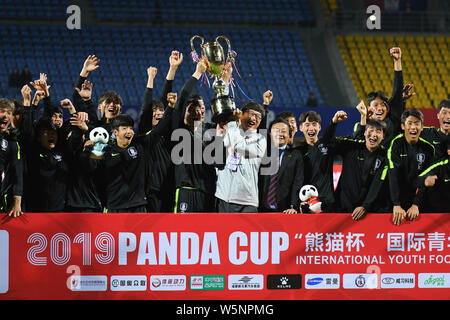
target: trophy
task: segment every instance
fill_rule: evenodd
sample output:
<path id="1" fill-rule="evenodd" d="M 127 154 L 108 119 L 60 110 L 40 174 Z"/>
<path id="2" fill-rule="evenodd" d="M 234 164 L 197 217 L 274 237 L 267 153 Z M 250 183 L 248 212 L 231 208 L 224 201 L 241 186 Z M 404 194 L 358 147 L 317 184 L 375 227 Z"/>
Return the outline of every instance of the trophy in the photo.
<path id="1" fill-rule="evenodd" d="M 208 72 L 214 79 L 212 87 L 215 93 L 211 101 L 212 121 L 216 123 L 226 121 L 236 108 L 234 99 L 226 93 L 227 85 L 223 79 L 223 68 L 227 62 L 227 58 L 232 58 L 231 51 L 232 53 L 230 42 L 225 36 L 217 36 L 214 42 L 205 43 L 203 36 L 195 35 L 190 40 L 192 52 L 195 54 L 194 41 L 198 37 L 201 41 L 202 55 L 208 59 L 209 65 Z M 218 41 L 218 39 L 222 39 L 226 41 L 228 48 L 228 54 L 225 56 L 223 48 Z"/>

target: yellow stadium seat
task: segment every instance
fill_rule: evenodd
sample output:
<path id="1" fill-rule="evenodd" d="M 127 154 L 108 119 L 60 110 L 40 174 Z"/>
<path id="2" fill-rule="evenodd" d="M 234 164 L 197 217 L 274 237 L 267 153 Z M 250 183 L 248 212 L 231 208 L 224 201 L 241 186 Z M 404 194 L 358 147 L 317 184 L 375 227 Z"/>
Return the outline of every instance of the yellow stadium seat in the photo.
<path id="1" fill-rule="evenodd" d="M 344 61 L 357 94 L 365 99 L 365 95 L 371 90 L 384 90 L 388 95 L 392 91 L 393 69 L 393 62 L 388 52 L 389 47 L 397 45 L 401 48 L 403 53 L 402 62 L 405 83 L 413 83 L 416 96 L 408 101 L 408 105 L 423 108 L 435 108 L 438 102 L 447 97 L 450 92 L 450 87 L 446 84 L 450 83 L 450 50 L 450 37 L 416 36 L 410 35 L 404 36 L 378 35 L 374 36 L 356 35 L 338 35 L 336 38 Z"/>

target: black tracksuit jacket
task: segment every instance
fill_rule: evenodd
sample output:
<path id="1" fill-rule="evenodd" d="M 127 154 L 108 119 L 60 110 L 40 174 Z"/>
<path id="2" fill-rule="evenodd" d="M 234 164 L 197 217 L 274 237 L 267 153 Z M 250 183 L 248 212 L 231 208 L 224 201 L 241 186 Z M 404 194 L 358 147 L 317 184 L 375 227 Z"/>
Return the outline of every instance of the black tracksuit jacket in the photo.
<path id="1" fill-rule="evenodd" d="M 415 145 L 409 145 L 405 138 L 404 134 L 400 134 L 392 140 L 388 153 L 389 168 L 388 175 L 391 199 L 394 206 L 400 206 L 405 210 L 409 209 L 411 205 L 415 204 L 421 209 L 423 202 L 423 189 L 417 189 L 416 184 L 416 178 L 427 168 L 434 162 L 435 156 L 435 151 L 433 146 L 421 137 Z"/>

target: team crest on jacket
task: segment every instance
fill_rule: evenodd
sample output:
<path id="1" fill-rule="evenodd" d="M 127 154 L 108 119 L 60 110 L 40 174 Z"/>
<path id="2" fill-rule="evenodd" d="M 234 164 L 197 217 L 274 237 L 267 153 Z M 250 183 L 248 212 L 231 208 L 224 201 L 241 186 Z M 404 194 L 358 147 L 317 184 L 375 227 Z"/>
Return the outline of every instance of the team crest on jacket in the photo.
<path id="1" fill-rule="evenodd" d="M 381 163 L 381 160 L 377 158 L 375 162 L 374 169 L 375 170 L 376 170 L 380 167 Z"/>
<path id="2" fill-rule="evenodd" d="M 321 144 L 318 145 L 318 148 L 320 152 L 324 155 L 326 155 L 328 151 L 328 147 L 324 146 L 325 145 L 321 143 Z"/>
<path id="3" fill-rule="evenodd" d="M 181 213 L 185 213 L 186 212 L 188 208 L 188 204 L 185 202 L 181 202 L 180 205 L 180 211 Z"/>
<path id="4" fill-rule="evenodd" d="M 370 171 L 371 176 L 372 175 L 375 175 L 376 172 L 381 165 L 381 161 L 378 157 L 375 161 L 374 166 Z"/>
<path id="5" fill-rule="evenodd" d="M 131 156 L 129 157 L 136 158 L 138 153 L 135 147 L 131 147 L 129 148 L 128 149 L 128 154 Z"/>
<path id="6" fill-rule="evenodd" d="M 8 141 L 4 139 L 2 139 L 0 143 L 0 148 L 1 146 L 2 151 L 6 151 L 6 150 L 8 146 Z"/>
<path id="7" fill-rule="evenodd" d="M 425 160 L 425 154 L 423 153 L 418 153 L 417 156 L 418 168 L 420 171 Z"/>

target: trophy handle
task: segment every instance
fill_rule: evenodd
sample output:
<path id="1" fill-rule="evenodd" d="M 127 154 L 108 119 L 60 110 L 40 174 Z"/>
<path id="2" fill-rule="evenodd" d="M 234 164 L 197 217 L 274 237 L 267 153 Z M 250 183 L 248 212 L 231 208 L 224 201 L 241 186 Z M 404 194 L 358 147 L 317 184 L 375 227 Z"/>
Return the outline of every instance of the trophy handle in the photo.
<path id="1" fill-rule="evenodd" d="M 201 47 L 202 47 L 204 43 L 204 39 L 203 37 L 198 35 L 193 35 L 195 36 L 191 37 L 190 42 L 192 51 L 196 51 L 194 45 L 194 39 L 197 38 L 201 39 Z"/>
<path id="2" fill-rule="evenodd" d="M 225 40 L 227 44 L 228 48 L 227 58 L 228 57 L 230 57 L 232 51 L 231 49 L 231 45 L 229 39 L 222 35 L 216 37 L 215 41 L 218 42 L 219 37 L 220 38 Z"/>

